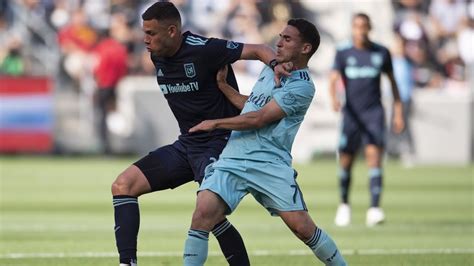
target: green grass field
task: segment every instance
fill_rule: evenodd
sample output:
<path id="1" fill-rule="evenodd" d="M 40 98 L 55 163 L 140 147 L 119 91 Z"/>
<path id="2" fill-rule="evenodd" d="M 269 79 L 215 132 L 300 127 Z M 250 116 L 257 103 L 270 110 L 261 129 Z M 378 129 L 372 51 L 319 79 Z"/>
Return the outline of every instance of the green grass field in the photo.
<path id="1" fill-rule="evenodd" d="M 338 199 L 335 174 L 336 170 L 335 160 L 322 159 L 307 165 L 295 165 L 300 174 L 298 179 L 312 217 L 335 239 L 350 265 L 474 265 L 474 230 L 473 165 L 466 167 L 449 167 L 435 166 L 404 169 L 396 162 L 388 161 L 385 168 L 385 191 L 383 202 L 388 222 L 376 228 L 366 228 L 364 223 L 369 197 L 367 190 L 367 170 L 362 161 L 356 164 L 352 191 L 353 223 L 349 228 L 337 228 L 332 223 Z M 90 158 L 32 157 L 4 157 L 0 158 L 0 265 L 118 265 L 113 234 L 113 213 L 110 190 L 110 185 L 116 175 L 137 158 L 104 159 L 97 157 Z M 180 265 L 182 249 L 194 205 L 196 184 L 188 184 L 178 189 L 146 195 L 140 198 L 141 220 L 139 243 L 139 265 Z M 293 236 L 279 218 L 271 217 L 249 195 L 230 218 L 244 237 L 253 265 L 321 265 L 311 254 L 308 248 Z M 215 240 L 211 237 L 208 265 L 226 265 Z"/>

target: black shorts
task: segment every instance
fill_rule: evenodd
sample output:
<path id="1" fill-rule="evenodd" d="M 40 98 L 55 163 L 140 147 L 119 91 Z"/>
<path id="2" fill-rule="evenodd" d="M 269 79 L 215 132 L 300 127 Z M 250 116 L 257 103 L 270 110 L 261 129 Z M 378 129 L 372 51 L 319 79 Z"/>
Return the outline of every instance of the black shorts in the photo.
<path id="1" fill-rule="evenodd" d="M 228 134 L 221 136 L 216 136 L 206 141 L 201 141 L 197 142 L 193 141 L 180 139 L 170 145 L 164 146 L 153 151 L 133 164 L 140 169 L 147 179 L 153 191 L 168 189 L 172 189 L 191 181 L 201 182 L 204 176 L 204 170 L 208 164 L 218 159 L 219 156 L 226 144 L 228 139 Z"/>
<path id="2" fill-rule="evenodd" d="M 383 148 L 385 144 L 385 120 L 383 107 L 382 106 L 358 113 L 352 111 L 344 110 L 341 133 L 339 144 L 339 151 L 352 154 L 356 153 L 360 146 L 370 144 Z"/>

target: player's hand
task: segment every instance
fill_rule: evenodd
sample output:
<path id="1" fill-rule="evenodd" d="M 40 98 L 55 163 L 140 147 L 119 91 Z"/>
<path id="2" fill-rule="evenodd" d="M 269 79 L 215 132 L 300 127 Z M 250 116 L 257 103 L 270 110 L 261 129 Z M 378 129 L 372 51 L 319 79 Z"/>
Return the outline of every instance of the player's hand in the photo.
<path id="1" fill-rule="evenodd" d="M 217 74 L 216 75 L 216 80 L 218 84 L 221 83 L 227 83 L 227 79 L 228 67 L 226 64 L 225 66 L 218 70 Z"/>
<path id="2" fill-rule="evenodd" d="M 405 122 L 402 116 L 403 115 L 395 115 L 393 121 L 393 129 L 394 133 L 399 134 L 404 130 L 405 126 Z"/>
<path id="3" fill-rule="evenodd" d="M 292 74 L 290 73 L 293 68 L 293 63 L 291 62 L 287 62 L 283 63 L 280 63 L 274 67 L 274 79 L 276 87 L 280 87 L 281 85 L 280 78 L 284 76 L 288 77 L 289 76 Z"/>
<path id="4" fill-rule="evenodd" d="M 203 121 L 197 125 L 189 129 L 189 133 L 192 133 L 200 131 L 212 131 L 216 129 L 216 125 L 215 121 L 211 120 L 207 120 Z"/>

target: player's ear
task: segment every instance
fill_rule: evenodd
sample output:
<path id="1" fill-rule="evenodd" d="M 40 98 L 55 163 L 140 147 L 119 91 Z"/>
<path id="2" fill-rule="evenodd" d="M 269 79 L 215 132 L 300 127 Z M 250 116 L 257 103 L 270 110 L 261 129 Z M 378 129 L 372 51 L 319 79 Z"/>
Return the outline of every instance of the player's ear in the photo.
<path id="1" fill-rule="evenodd" d="M 177 34 L 179 34 L 178 29 L 176 25 L 171 25 L 169 26 L 168 27 L 168 33 L 170 37 L 174 37 Z"/>
<path id="2" fill-rule="evenodd" d="M 301 49 L 302 54 L 305 54 L 306 55 L 310 53 L 312 49 L 312 45 L 309 43 L 303 43 L 302 50 Z"/>

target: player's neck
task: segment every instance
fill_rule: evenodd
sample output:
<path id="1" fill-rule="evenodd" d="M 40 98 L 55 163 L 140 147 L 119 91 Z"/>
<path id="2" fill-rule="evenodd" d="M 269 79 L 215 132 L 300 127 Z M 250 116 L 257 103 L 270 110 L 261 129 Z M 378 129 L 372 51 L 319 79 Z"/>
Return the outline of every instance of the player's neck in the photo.
<path id="1" fill-rule="evenodd" d="M 182 42 L 183 38 L 182 34 L 179 34 L 179 35 L 175 41 L 176 45 L 175 45 L 174 49 L 170 50 L 170 56 L 168 57 L 171 57 L 175 55 L 180 49 L 182 45 Z"/>
<path id="2" fill-rule="evenodd" d="M 308 67 L 307 65 L 308 61 L 306 60 L 296 60 L 292 61 L 293 63 L 293 67 L 291 71 L 293 71 L 306 68 Z"/>
<path id="3" fill-rule="evenodd" d="M 362 40 L 353 40 L 353 44 L 356 49 L 365 49 L 369 47 L 370 41 L 369 39 L 366 39 Z"/>

